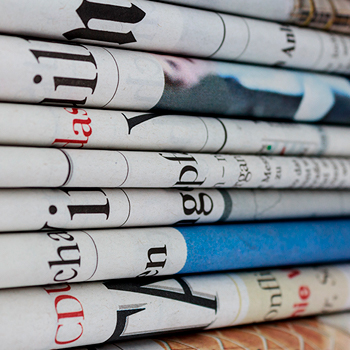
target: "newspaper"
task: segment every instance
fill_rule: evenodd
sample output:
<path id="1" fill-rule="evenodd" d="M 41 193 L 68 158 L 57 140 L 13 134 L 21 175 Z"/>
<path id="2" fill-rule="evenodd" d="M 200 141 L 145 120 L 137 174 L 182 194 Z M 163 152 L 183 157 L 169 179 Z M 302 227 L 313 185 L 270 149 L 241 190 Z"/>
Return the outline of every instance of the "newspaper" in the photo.
<path id="1" fill-rule="evenodd" d="M 208 329 L 322 313 L 349 309 L 350 281 L 350 265 L 345 265 L 307 268 L 297 268 L 239 273 L 231 273 L 171 278 L 136 279 L 127 281 L 108 280 L 110 281 L 21 288 L 16 290 L 8 289 L 0 291 L 0 333 L 1 345 L 5 349 L 43 350 L 122 340 L 141 335 L 178 331 L 188 329 Z"/>
<path id="2" fill-rule="evenodd" d="M 350 220 L 313 221 L 233 224 L 229 225 L 210 225 L 140 228 L 76 231 L 57 230 L 45 232 L 13 233 L 1 233 L 0 238 L 0 288 L 18 287 L 54 283 L 79 282 L 99 280 L 156 276 L 189 273 L 196 273 L 275 266 L 289 266 L 298 264 L 336 262 L 346 261 L 350 259 Z"/>
<path id="3" fill-rule="evenodd" d="M 57 147 L 132 150 L 173 151 L 188 152 L 262 154 L 297 155 L 350 156 L 350 128 L 344 127 L 327 126 L 242 120 L 237 120 L 226 118 L 202 117 L 139 112 L 55 107 L 2 103 L 0 107 L 0 145 L 12 145 Z"/>
<path id="4" fill-rule="evenodd" d="M 33 231 L 47 229 L 74 229 L 172 225 L 177 224 L 199 224 L 217 222 L 227 222 L 249 220 L 261 220 L 345 216 L 350 216 L 350 191 L 281 190 L 193 189 L 178 190 L 174 189 L 104 189 L 4 189 L 0 190 L 0 231 L 4 232 L 15 231 Z"/>
<path id="5" fill-rule="evenodd" d="M 307 26 L 327 30 L 350 33 L 350 6 L 349 1 L 345 0 L 287 0 L 283 1 L 277 0 L 218 0 L 214 1 L 208 0 L 163 0 L 164 2 L 173 3 L 207 9 L 242 15 L 243 16 L 261 18 L 274 21 L 283 22 L 287 22 L 303 26 Z"/>
<path id="6" fill-rule="evenodd" d="M 124 342 L 119 342 L 106 345 L 97 345 L 86 348 L 75 349 L 78 350 L 179 350 L 249 350 L 257 350 L 259 349 L 270 350 L 280 349 L 287 350 L 321 349 L 350 350 L 350 314 L 344 313 L 311 318 L 306 318 L 298 320 L 283 321 L 249 326 L 234 327 L 225 329 L 173 335 L 169 335 L 161 337 L 139 340 L 132 340 Z"/>
<path id="7" fill-rule="evenodd" d="M 0 6 L 0 31 L 5 33 L 60 40 L 76 41 L 135 49 L 218 59 L 297 68 L 343 73 L 350 73 L 350 39 L 346 36 L 296 27 L 288 25 L 257 20 L 143 0 L 96 1 L 78 0 L 34 0 L 26 3 L 21 0 L 2 0 Z"/>
<path id="8" fill-rule="evenodd" d="M 344 77 L 302 72 L 272 68 L 158 55 L 147 53 L 83 45 L 79 44 L 73 45 L 49 42 L 43 42 L 13 37 L 0 36 L 0 78 L 4 83 L 0 87 L 0 101 L 63 105 L 128 110 L 166 110 L 187 112 L 210 113 L 256 117 L 285 118 L 300 121 L 318 121 L 344 124 L 349 123 L 350 105 L 350 81 Z"/>
<path id="9" fill-rule="evenodd" d="M 209 188 L 213 187 L 234 188 L 350 188 L 350 158 L 295 157 L 240 155 L 187 153 L 95 150 L 19 147 L 3 146 L 0 149 L 1 168 L 0 177 L 0 187 L 88 187 L 171 188 Z"/>

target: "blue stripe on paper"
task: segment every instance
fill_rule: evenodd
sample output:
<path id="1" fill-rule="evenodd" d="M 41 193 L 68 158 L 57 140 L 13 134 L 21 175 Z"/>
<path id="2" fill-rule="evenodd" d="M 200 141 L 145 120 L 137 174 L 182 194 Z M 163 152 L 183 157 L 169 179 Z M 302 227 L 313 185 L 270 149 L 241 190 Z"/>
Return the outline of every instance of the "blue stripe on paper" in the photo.
<path id="1" fill-rule="evenodd" d="M 350 260 L 350 220 L 343 219 L 337 220 L 301 221 L 263 223 L 252 223 L 221 225 L 207 225 L 176 227 L 182 233 L 187 243 L 187 260 L 185 266 L 179 273 L 187 273 L 250 268 L 284 265 L 332 262 Z"/>

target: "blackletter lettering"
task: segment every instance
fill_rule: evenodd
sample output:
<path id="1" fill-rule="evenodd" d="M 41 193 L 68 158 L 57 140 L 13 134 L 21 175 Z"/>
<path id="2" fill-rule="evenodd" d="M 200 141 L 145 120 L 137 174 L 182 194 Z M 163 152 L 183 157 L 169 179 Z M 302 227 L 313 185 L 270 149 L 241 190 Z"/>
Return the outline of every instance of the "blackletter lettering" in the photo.
<path id="1" fill-rule="evenodd" d="M 190 219 L 186 220 L 185 218 L 185 220 L 181 220 L 174 223 L 174 225 L 192 225 L 196 223 L 199 219 L 199 218 L 195 219 Z"/>
<path id="2" fill-rule="evenodd" d="M 136 126 L 146 121 L 160 116 L 160 115 L 152 113 L 142 114 L 128 119 L 124 113 L 121 113 L 127 121 L 129 130 L 128 129 L 128 134 L 130 134 L 132 129 Z"/>
<path id="3" fill-rule="evenodd" d="M 184 214 L 187 215 L 192 215 L 195 211 L 198 215 L 203 213 L 205 216 L 210 214 L 213 209 L 213 201 L 210 196 L 205 193 L 199 193 L 198 198 L 199 196 L 199 200 L 200 206 L 197 210 L 197 203 L 194 197 L 188 194 L 184 194 L 180 193 L 182 197 L 183 201 L 183 206 Z M 210 202 L 210 208 L 207 209 L 209 210 L 205 210 L 205 198 L 208 198 Z M 193 204 L 193 206 L 189 208 L 187 204 L 190 202 L 194 203 Z"/>
<path id="4" fill-rule="evenodd" d="M 146 265 L 145 269 L 160 268 L 164 268 L 167 258 L 162 261 L 153 261 L 151 256 L 157 254 L 161 254 L 167 256 L 167 252 L 166 245 L 163 246 L 165 247 L 160 247 L 152 248 L 148 250 L 148 261 Z M 148 270 L 138 275 L 137 277 L 155 276 L 160 272 L 157 270 Z M 150 273 L 153 272 L 153 274 Z"/>
<path id="5" fill-rule="evenodd" d="M 71 276 L 65 278 L 59 279 L 58 276 L 59 276 L 63 273 L 65 272 L 62 270 L 58 271 L 54 277 L 55 278 L 53 278 L 55 282 L 64 282 L 74 279 L 78 274 L 78 273 L 75 269 L 71 268 L 72 274 Z"/>
<path id="6" fill-rule="evenodd" d="M 89 51 L 89 55 L 85 55 L 68 53 L 49 51 L 34 50 L 30 50 L 36 58 L 39 63 L 40 63 L 39 57 L 40 58 L 41 57 L 58 59 L 69 60 L 85 62 L 89 62 L 92 63 L 97 69 L 97 65 L 93 56 Z"/>
<path id="7" fill-rule="evenodd" d="M 117 313 L 117 323 L 114 331 L 112 335 L 106 342 L 110 342 L 118 340 L 124 331 L 127 323 L 128 317 L 132 315 L 142 311 L 146 309 L 144 308 L 140 308 L 138 309 L 122 310 L 118 310 Z"/>
<path id="8" fill-rule="evenodd" d="M 95 60 L 91 53 L 87 55 L 57 52 L 36 50 L 30 50 L 40 64 L 40 59 L 41 57 L 53 59 L 69 60 L 76 61 L 85 62 L 89 62 L 93 64 L 96 70 L 97 66 Z M 95 90 L 97 84 L 98 74 L 96 73 L 94 79 L 75 78 L 69 77 L 63 77 L 55 76 L 53 77 L 55 89 L 54 88 L 55 92 L 59 86 L 69 86 L 86 88 L 90 88 L 93 94 Z M 80 104 L 85 104 L 87 98 L 80 100 L 62 99 L 46 98 L 40 102 L 43 103 L 58 103 L 73 104 L 75 105 Z M 37 84 L 41 82 L 42 78 L 38 79 L 36 75 L 33 81 Z"/>
<path id="9" fill-rule="evenodd" d="M 74 215 L 81 214 L 102 214 L 106 215 L 106 221 L 109 217 L 110 211 L 110 207 L 108 198 L 106 198 L 106 204 L 100 204 L 102 205 L 97 204 L 91 205 L 67 205 L 70 215 L 72 221 L 74 216 Z M 69 196 L 71 195 L 70 192 L 75 192 L 72 190 L 60 189 Z M 102 194 L 106 197 L 106 194 L 102 191 L 104 190 L 99 190 Z"/>
<path id="10" fill-rule="evenodd" d="M 44 104 L 46 103 L 51 104 L 58 104 L 60 105 L 65 104 L 63 105 L 70 104 L 75 106 L 78 105 L 83 105 L 86 103 L 87 99 L 87 97 L 85 97 L 85 98 L 81 100 L 65 99 L 46 98 L 45 98 L 39 103 Z"/>
<path id="11" fill-rule="evenodd" d="M 55 89 L 56 91 L 59 86 L 72 86 L 76 87 L 91 88 L 93 94 L 97 84 L 97 79 L 98 75 L 97 72 L 94 79 L 73 78 L 59 77 L 54 77 L 54 81 Z"/>
<path id="12" fill-rule="evenodd" d="M 157 289 L 147 286 L 148 282 L 141 279 L 134 280 L 133 283 L 124 283 L 120 281 L 115 281 L 115 280 L 104 282 L 103 283 L 108 289 L 113 290 L 127 291 L 132 292 L 156 296 L 159 297 L 178 301 L 187 303 L 214 310 L 216 313 L 218 305 L 216 295 L 212 299 L 193 295 L 190 286 L 182 278 L 178 277 L 172 279 L 176 281 L 182 286 L 183 292 L 180 293 L 169 290 Z M 157 279 L 153 281 L 161 281 L 167 279 Z"/>
<path id="13" fill-rule="evenodd" d="M 199 296 L 194 296 L 190 287 L 182 278 L 175 278 L 174 280 L 180 284 L 183 290 L 184 291 L 179 293 L 171 290 L 155 289 L 147 286 L 147 282 L 141 282 L 143 279 L 137 279 L 131 284 L 115 280 L 104 282 L 102 283 L 110 290 L 115 290 L 132 292 L 145 294 L 159 297 L 178 301 L 187 303 L 214 310 L 216 314 L 218 305 L 216 296 L 212 295 L 212 299 Z M 107 341 L 115 341 L 119 339 L 124 331 L 126 326 L 128 316 L 139 312 L 145 310 L 145 308 L 134 308 L 136 309 L 124 310 L 117 310 L 117 322 L 114 333 Z M 151 281 L 152 284 L 155 281 L 161 281 L 166 279 L 156 279 Z"/>
<path id="14" fill-rule="evenodd" d="M 105 214 L 106 216 L 106 220 L 108 219 L 110 211 L 109 201 L 107 197 L 106 202 L 106 204 L 102 205 L 69 205 L 67 206 L 71 216 L 71 219 L 73 219 L 73 216 L 77 214 Z"/>
<path id="15" fill-rule="evenodd" d="M 151 277 L 156 276 L 159 272 L 160 271 L 156 270 L 152 272 L 154 273 L 152 275 L 151 273 L 152 271 L 146 271 L 136 276 L 137 277 Z"/>
<path id="16" fill-rule="evenodd" d="M 80 252 L 79 248 L 77 244 L 69 246 L 65 246 L 57 248 L 57 253 L 61 260 L 55 261 L 50 261 L 49 264 L 50 268 L 55 265 L 64 265 L 77 264 L 79 267 L 80 265 L 81 260 L 80 255 L 78 259 L 72 259 L 64 260 L 64 258 L 62 256 L 62 252 L 65 251 L 70 251 L 75 250 L 80 253 Z"/>
<path id="17" fill-rule="evenodd" d="M 152 255 L 157 254 L 164 254 L 166 257 L 167 255 L 166 245 L 163 246 L 165 247 L 157 248 L 152 248 L 148 250 L 148 258 L 149 262 L 146 265 L 146 269 L 151 268 L 157 267 L 164 268 L 167 258 L 163 261 L 159 262 L 154 262 L 152 259 Z"/>
<path id="18" fill-rule="evenodd" d="M 80 28 L 69 31 L 63 34 L 64 37 L 69 40 L 78 39 L 84 39 L 108 42 L 117 43 L 121 45 L 137 41 L 132 32 L 122 33 L 100 30 L 90 29 L 88 25 L 90 20 L 93 19 L 117 22 L 134 24 L 140 22 L 145 17 L 146 13 L 138 7 L 133 4 L 129 7 L 106 4 L 96 3 L 84 0 L 76 11 L 84 25 L 84 28 Z"/>
<path id="19" fill-rule="evenodd" d="M 192 166 L 189 165 L 184 167 L 183 168 L 180 173 L 179 179 L 180 180 L 175 183 L 175 187 L 177 185 L 188 185 L 192 186 L 197 185 L 201 185 L 204 183 L 205 179 L 202 181 L 196 181 L 198 177 L 198 172 L 196 168 Z M 195 175 L 195 177 L 193 181 L 182 181 L 182 177 L 189 172 L 193 172 Z"/>
<path id="20" fill-rule="evenodd" d="M 49 232 L 48 234 L 47 232 L 47 236 L 52 239 L 56 241 L 60 241 L 60 237 L 61 238 L 68 241 L 73 241 L 74 239 L 74 237 L 66 232 Z M 55 237 L 56 236 L 58 237 Z"/>
<path id="21" fill-rule="evenodd" d="M 192 156 L 185 153 L 180 153 L 180 156 L 175 155 L 177 154 L 172 154 L 172 156 L 164 156 L 163 153 L 159 153 L 162 157 L 171 161 L 178 161 L 180 165 L 182 161 L 193 162 L 197 163 L 196 159 Z"/>

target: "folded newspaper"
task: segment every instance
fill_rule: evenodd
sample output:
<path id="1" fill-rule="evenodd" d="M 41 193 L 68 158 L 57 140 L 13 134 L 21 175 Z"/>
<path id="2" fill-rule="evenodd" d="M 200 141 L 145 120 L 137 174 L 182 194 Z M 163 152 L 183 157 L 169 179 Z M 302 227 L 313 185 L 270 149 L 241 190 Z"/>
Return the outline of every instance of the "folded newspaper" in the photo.
<path id="1" fill-rule="evenodd" d="M 108 187 L 193 188 L 209 188 L 214 187 L 235 188 L 350 188 L 350 158 L 326 158 L 240 155 L 187 153 L 119 151 L 21 147 L 3 146 L 0 149 L 1 166 L 0 179 L 0 187 Z"/>
<path id="2" fill-rule="evenodd" d="M 347 36 L 291 26 L 287 24 L 275 23 L 177 6 L 144 0 L 95 1 L 79 0 L 34 0 L 30 1 L 14 0 L 1 0 L 0 5 L 0 31 L 4 33 L 60 40 L 76 41 L 141 50 L 156 51 L 198 57 L 206 57 L 277 66 L 282 66 L 342 73 L 350 73 L 349 59 L 350 55 L 350 40 Z"/>
<path id="3" fill-rule="evenodd" d="M 350 191 L 281 190 L 193 189 L 178 190 L 174 189 L 102 189 L 0 189 L 0 231 L 4 232 L 17 231 L 29 231 L 50 229 L 70 229 L 107 228 L 185 224 L 196 224 L 250 220 L 306 218 L 341 216 L 350 216 Z"/>
<path id="4" fill-rule="evenodd" d="M 312 318 L 305 318 L 298 320 L 283 321 L 249 326 L 234 327 L 216 330 L 186 333 L 139 340 L 132 340 L 123 342 L 111 343 L 107 345 L 96 345 L 85 348 L 80 348 L 75 350 L 195 350 L 305 350 L 312 350 L 316 349 L 325 350 L 350 350 L 350 315 L 347 313 L 342 313 Z"/>
<path id="5" fill-rule="evenodd" d="M 251 17 L 261 18 L 273 21 L 282 22 L 288 22 L 302 26 L 308 26 L 321 29 L 350 33 L 350 5 L 348 1 L 340 0 L 270 0 L 214 0 L 163 0 L 164 2 L 173 3 L 207 9 L 214 10 Z"/>
<path id="6" fill-rule="evenodd" d="M 76 107 L 89 107 L 132 110 L 167 110 L 187 112 L 210 113 L 229 115 L 243 115 L 253 117 L 284 118 L 300 121 L 318 121 L 336 123 L 349 123 L 350 105 L 350 83 L 347 77 L 336 76 L 222 62 L 199 60 L 188 58 L 157 55 L 149 53 L 98 47 L 79 44 L 72 45 L 60 43 L 38 41 L 0 35 L 0 80 L 7 83 L 0 84 L 0 97 L 1 101 L 64 105 Z"/>
<path id="7" fill-rule="evenodd" d="M 279 270 L 264 270 L 242 273 L 229 273 L 185 276 L 174 278 L 142 278 L 130 280 L 113 280 L 98 282 L 52 285 L 41 287 L 30 287 L 14 289 L 5 289 L 0 291 L 0 332 L 1 346 L 5 349 L 45 350 L 124 340 L 132 337 L 191 329 L 201 330 L 294 317 L 345 310 L 350 308 L 350 265 L 339 265 L 307 268 L 294 268 Z"/>
<path id="8" fill-rule="evenodd" d="M 46 232 L 6 233 L 0 234 L 0 288 L 18 287 L 54 283 L 94 281 L 99 280 L 170 275 L 180 273 L 193 273 L 210 272 L 237 269 L 302 264 L 340 262 L 350 260 L 350 220 L 317 221 L 268 223 L 254 223 L 223 225 L 209 225 L 170 227 L 163 227 L 76 231 L 55 230 Z"/>
<path id="9" fill-rule="evenodd" d="M 70 108 L 17 104 L 0 103 L 0 145 L 12 145 L 58 147 L 133 150 L 174 151 L 184 152 L 262 154 L 300 155 L 350 156 L 350 127 L 323 126 L 319 125 L 241 120 L 226 118 L 203 117 L 184 115 L 169 115 L 158 113 L 102 110 L 79 108 Z"/>

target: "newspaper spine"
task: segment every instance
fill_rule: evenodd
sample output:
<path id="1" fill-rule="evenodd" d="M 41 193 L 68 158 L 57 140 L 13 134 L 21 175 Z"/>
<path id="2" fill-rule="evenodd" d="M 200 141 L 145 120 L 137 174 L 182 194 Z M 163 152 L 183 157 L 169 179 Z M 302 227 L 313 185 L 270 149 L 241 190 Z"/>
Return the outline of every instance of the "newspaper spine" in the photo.
<path id="1" fill-rule="evenodd" d="M 0 78 L 8 83 L 0 86 L 0 97 L 2 101 L 62 105 L 85 107 L 91 106 L 100 108 L 146 110 L 154 109 L 232 115 L 246 115 L 258 117 L 285 118 L 301 121 L 315 121 L 324 120 L 328 122 L 350 123 L 346 115 L 350 110 L 350 84 L 348 79 L 344 77 L 294 71 L 263 67 L 241 65 L 232 63 L 167 56 L 77 44 L 73 45 L 49 42 L 43 42 L 12 37 L 0 36 L 0 46 L 5 47 L 0 56 Z M 85 125 L 87 135 L 90 127 Z"/>
<path id="2" fill-rule="evenodd" d="M 194 273 L 220 271 L 236 269 L 325 262 L 349 260 L 350 256 L 347 248 L 350 243 L 349 219 L 348 220 L 322 221 L 223 225 L 217 226 L 210 225 L 204 226 L 169 228 L 171 227 L 83 231 L 70 231 L 58 230 L 46 232 L 9 234 L 4 233 L 0 235 L 0 288 L 18 287 L 53 283 L 78 282 L 122 278 L 146 277 L 184 273 Z M 251 242 L 249 247 L 246 242 Z"/>
<path id="3" fill-rule="evenodd" d="M 50 228 L 57 229 L 113 228 L 122 227 L 151 226 L 183 224 L 199 224 L 217 222 L 251 220 L 284 219 L 350 215 L 350 191 L 284 190 L 249 190 L 199 189 L 195 190 L 159 189 L 104 189 L 82 190 L 28 189 L 5 189 L 0 191 L 0 231 L 4 232 L 17 231 L 32 231 Z"/>
<path id="4" fill-rule="evenodd" d="M 171 187 L 184 188 L 215 187 L 230 188 L 350 188 L 350 161 L 346 158 L 318 158 L 296 157 L 252 156 L 209 154 L 169 153 L 91 150 L 9 147 L 5 146 L 0 148 L 0 156 L 2 160 L 2 171 L 0 175 L 0 187 L 136 187 L 167 188 Z"/>
<path id="5" fill-rule="evenodd" d="M 138 279 L 130 281 L 119 281 L 112 280 L 100 283 L 96 282 L 76 284 L 65 284 L 42 287 L 23 288 L 15 290 L 7 289 L 1 291 L 0 333 L 3 348 L 36 350 L 67 347 L 127 339 L 139 335 L 193 328 L 205 329 L 309 315 L 324 312 L 334 312 L 349 308 L 349 265 L 285 270 L 274 270 L 235 274 L 231 273 L 202 276 L 181 277 L 174 279 Z"/>
<path id="6" fill-rule="evenodd" d="M 4 145 L 41 146 L 52 147 L 138 150 L 171 151 L 214 153 L 220 153 L 307 155 L 350 156 L 350 128 L 300 124 L 278 123 L 221 118 L 199 117 L 172 115 L 163 115 L 141 112 L 112 111 L 76 108 L 65 108 L 11 104 L 0 104 L 1 117 L 0 124 L 0 143 Z"/>
<path id="7" fill-rule="evenodd" d="M 123 4 L 113 5 L 109 3 L 74 0 L 66 1 L 63 7 L 61 1 L 53 0 L 48 4 L 44 1 L 33 1 L 28 5 L 19 0 L 16 4 L 12 1 L 2 1 L 0 15 L 1 31 L 16 34 L 35 36 L 43 36 L 50 39 L 77 41 L 88 43 L 101 43 L 107 46 L 120 46 L 133 49 L 157 51 L 168 53 L 239 61 L 270 65 L 277 65 L 296 68 L 322 70 L 343 73 L 350 73 L 349 63 L 350 39 L 343 35 L 333 34 L 281 24 L 251 19 L 142 0 L 122 1 Z"/>

